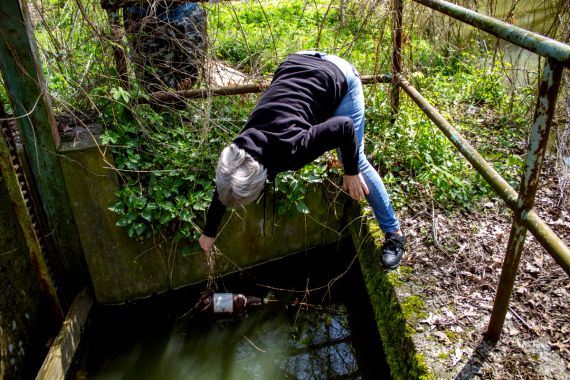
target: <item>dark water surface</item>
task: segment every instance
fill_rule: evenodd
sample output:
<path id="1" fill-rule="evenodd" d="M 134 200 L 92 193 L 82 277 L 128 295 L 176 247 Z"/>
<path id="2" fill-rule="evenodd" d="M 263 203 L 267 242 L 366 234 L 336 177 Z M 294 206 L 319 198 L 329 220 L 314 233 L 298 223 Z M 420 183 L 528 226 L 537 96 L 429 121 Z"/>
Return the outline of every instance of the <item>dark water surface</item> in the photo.
<path id="1" fill-rule="evenodd" d="M 390 379 L 389 373 L 357 260 L 350 266 L 354 255 L 352 246 L 345 243 L 339 247 L 335 246 L 300 254 L 217 280 L 218 291 L 264 296 L 271 292 L 274 299 L 284 301 L 270 304 L 249 312 L 246 318 L 231 319 L 188 312 L 196 302 L 205 285 L 181 290 L 128 306 L 99 308 L 94 314 L 88 327 L 74 367 L 73 379 L 281 379 Z M 311 304 L 306 307 L 290 305 L 295 299 Z M 325 285 L 348 270 L 348 272 L 329 287 Z M 308 294 L 304 289 L 312 289 Z"/>

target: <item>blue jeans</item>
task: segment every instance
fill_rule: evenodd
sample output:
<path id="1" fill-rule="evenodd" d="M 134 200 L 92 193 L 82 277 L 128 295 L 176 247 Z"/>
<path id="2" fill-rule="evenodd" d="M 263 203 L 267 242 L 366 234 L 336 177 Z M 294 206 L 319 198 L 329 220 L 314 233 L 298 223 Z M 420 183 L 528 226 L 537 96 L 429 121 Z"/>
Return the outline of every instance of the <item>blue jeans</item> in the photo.
<path id="1" fill-rule="evenodd" d="M 369 192 L 366 198 L 374 213 L 375 217 L 384 233 L 397 232 L 400 228 L 399 223 L 396 217 L 387 192 L 381 178 L 376 170 L 369 162 L 364 153 L 364 126 L 365 122 L 364 113 L 365 108 L 364 101 L 364 96 L 359 74 L 355 68 L 347 61 L 339 57 L 314 51 L 301 51 L 296 54 L 301 54 L 318 55 L 322 58 L 335 64 L 345 76 L 348 86 L 348 91 L 335 111 L 333 116 L 349 116 L 353 121 L 356 135 L 358 140 L 359 170 L 368 188 Z"/>

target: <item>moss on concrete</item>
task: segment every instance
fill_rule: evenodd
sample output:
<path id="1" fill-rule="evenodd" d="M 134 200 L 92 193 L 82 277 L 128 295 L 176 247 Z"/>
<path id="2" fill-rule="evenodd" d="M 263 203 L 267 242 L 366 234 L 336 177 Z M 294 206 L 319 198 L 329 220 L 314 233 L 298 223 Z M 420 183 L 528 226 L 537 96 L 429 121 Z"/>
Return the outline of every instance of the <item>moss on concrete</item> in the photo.
<path id="1" fill-rule="evenodd" d="M 412 337 L 415 332 L 414 328 L 409 324 L 409 320 L 412 316 L 417 319 L 425 315 L 423 311 L 423 302 L 419 296 L 409 296 L 402 302 L 394 290 L 403 283 L 396 272 L 386 273 L 382 267 L 379 258 L 379 252 L 383 239 L 382 234 L 375 223 L 368 223 L 368 218 L 359 218 L 363 210 L 356 204 L 352 203 L 347 207 L 346 214 L 349 220 L 363 222 L 352 222 L 349 226 L 354 245 L 357 250 L 362 271 L 374 311 L 379 333 L 383 343 L 387 361 L 390 366 L 393 379 L 429 379 L 434 378 L 429 372 L 422 354 L 418 353 L 415 348 Z M 409 274 L 412 269 L 404 269 L 405 274 Z"/>
<path id="2" fill-rule="evenodd" d="M 442 332 L 448 337 L 448 339 L 452 342 L 456 342 L 461 339 L 461 338 L 460 334 L 451 330 L 447 329 Z"/>
<path id="3" fill-rule="evenodd" d="M 402 310 L 407 321 L 414 318 L 418 318 L 422 319 L 427 317 L 427 315 L 423 309 L 425 305 L 424 301 L 418 295 L 413 295 L 406 298 L 402 303 Z"/>

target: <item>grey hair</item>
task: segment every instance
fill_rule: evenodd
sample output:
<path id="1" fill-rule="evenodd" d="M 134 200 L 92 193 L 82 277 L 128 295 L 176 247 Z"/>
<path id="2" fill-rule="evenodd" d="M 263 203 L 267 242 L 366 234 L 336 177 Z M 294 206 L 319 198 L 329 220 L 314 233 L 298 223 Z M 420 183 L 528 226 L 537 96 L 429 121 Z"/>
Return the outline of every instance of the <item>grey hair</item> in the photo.
<path id="1" fill-rule="evenodd" d="M 223 150 L 218 161 L 215 180 L 219 199 L 226 207 L 233 208 L 242 207 L 256 200 L 259 196 L 264 187 L 267 177 L 267 170 L 249 154 L 239 147 L 232 143 Z"/>

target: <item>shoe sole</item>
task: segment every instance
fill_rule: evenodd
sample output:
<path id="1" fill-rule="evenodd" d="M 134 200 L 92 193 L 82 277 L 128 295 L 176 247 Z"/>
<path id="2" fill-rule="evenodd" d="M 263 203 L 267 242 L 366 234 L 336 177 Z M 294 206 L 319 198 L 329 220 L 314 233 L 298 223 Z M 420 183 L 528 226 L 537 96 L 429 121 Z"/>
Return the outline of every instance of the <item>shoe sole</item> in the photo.
<path id="1" fill-rule="evenodd" d="M 399 262 L 399 264 L 392 266 L 383 266 L 383 268 L 387 271 L 389 271 L 399 268 L 400 264 Z"/>

